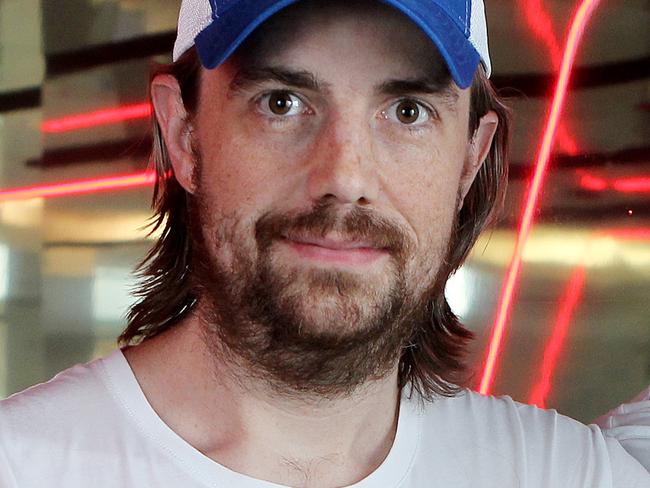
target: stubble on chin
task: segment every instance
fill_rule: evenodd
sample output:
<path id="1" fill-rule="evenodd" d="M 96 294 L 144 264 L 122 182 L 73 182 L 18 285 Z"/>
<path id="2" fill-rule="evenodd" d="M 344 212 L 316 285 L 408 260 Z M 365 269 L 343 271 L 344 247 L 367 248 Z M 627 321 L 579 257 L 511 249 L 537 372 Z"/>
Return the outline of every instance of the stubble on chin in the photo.
<path id="1" fill-rule="evenodd" d="M 417 326 L 427 319 L 423 316 L 427 291 L 414 294 L 416 284 L 410 283 L 406 272 L 407 262 L 412 257 L 413 245 L 399 227 L 362 209 L 356 209 L 343 216 L 337 215 L 335 208 L 329 205 L 316 206 L 311 212 L 299 215 L 264 215 L 255 224 L 255 245 L 247 245 L 243 229 L 235 220 L 211 222 L 205 204 L 199 201 L 192 212 L 193 257 L 192 272 L 207 344 L 220 358 L 235 363 L 240 371 L 262 381 L 281 394 L 309 394 L 320 398 L 347 395 L 366 382 L 384 377 L 395 369 L 403 349 Z M 385 271 L 365 280 L 362 274 L 333 269 L 308 269 L 281 265 L 273 260 L 273 246 L 288 232 L 304 232 L 323 236 L 334 230 L 352 238 L 369 240 L 391 252 Z M 226 248 L 231 258 L 229 264 L 219 260 Z"/>

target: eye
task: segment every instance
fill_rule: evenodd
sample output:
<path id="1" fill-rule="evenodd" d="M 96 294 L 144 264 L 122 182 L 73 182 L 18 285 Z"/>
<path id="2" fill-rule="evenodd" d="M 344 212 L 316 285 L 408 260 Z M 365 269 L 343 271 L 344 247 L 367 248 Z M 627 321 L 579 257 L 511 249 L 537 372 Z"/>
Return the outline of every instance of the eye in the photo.
<path id="1" fill-rule="evenodd" d="M 430 118 L 430 114 L 431 110 L 416 101 L 409 99 L 405 99 L 393 104 L 388 110 L 383 112 L 384 117 L 389 118 L 393 118 L 402 124 L 407 125 L 421 125 L 427 122 Z"/>
<path id="2" fill-rule="evenodd" d="M 304 102 L 297 96 L 287 91 L 274 91 L 262 96 L 260 100 L 262 111 L 270 111 L 271 114 L 278 116 L 289 116 L 301 114 L 306 110 Z"/>

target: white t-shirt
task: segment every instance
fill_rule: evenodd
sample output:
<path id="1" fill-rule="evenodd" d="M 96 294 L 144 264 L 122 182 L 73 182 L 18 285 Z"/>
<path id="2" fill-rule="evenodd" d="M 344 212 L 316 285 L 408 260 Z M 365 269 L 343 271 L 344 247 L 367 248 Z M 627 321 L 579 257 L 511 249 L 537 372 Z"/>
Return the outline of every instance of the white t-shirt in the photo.
<path id="1" fill-rule="evenodd" d="M 281 485 L 262 481 L 234 472 L 206 457 L 182 439 L 158 417 L 148 402 L 121 351 L 116 351 L 107 358 L 71 368 L 47 383 L 36 386 L 0 402 L 0 486 L 4 488 L 142 488 L 277 488 Z M 443 487 L 466 488 L 614 488 L 650 488 L 650 474 L 612 438 L 605 437 L 597 426 L 588 427 L 559 414 L 516 403 L 509 398 L 483 397 L 469 391 L 456 397 L 425 403 L 402 399 L 396 437 L 388 456 L 377 470 L 353 486 L 357 488 L 424 488 Z"/>

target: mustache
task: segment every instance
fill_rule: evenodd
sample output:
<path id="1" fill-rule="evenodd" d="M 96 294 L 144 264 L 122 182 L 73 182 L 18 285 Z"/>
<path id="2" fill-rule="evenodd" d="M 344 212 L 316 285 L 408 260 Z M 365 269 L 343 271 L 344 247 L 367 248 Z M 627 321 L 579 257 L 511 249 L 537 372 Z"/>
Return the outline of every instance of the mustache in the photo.
<path id="1" fill-rule="evenodd" d="M 333 233 L 339 238 L 348 241 L 361 241 L 366 242 L 373 247 L 386 250 L 397 258 L 403 259 L 412 251 L 413 243 L 404 230 L 397 224 L 369 209 L 357 206 L 344 213 L 334 204 L 330 202 L 319 202 L 308 212 L 288 214 L 275 214 L 267 213 L 259 218 L 255 226 L 255 236 L 261 251 L 267 250 L 275 240 L 294 237 L 307 236 L 324 238 Z"/>

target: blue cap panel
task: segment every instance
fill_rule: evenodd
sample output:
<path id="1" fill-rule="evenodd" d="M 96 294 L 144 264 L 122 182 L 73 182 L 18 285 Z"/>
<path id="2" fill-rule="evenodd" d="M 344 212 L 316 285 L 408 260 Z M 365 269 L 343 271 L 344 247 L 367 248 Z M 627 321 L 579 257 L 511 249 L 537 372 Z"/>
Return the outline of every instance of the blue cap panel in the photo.
<path id="1" fill-rule="evenodd" d="M 448 0 L 441 2 L 433 0 L 380 0 L 394 7 L 406 15 L 427 34 L 443 56 L 457 85 L 461 88 L 467 88 L 471 83 L 480 59 L 480 55 L 468 40 L 468 32 L 471 0 Z M 259 25 L 280 10 L 299 0 L 210 0 L 216 3 L 216 16 L 213 22 L 196 37 L 195 42 L 202 64 L 209 69 L 217 67 L 229 57 Z"/>
<path id="2" fill-rule="evenodd" d="M 465 37 L 469 37 L 470 31 L 471 8 L 472 2 L 471 0 L 446 0 L 442 1 L 426 0 L 416 0 L 416 3 L 421 4 L 421 9 L 441 9 L 454 21 L 459 29 L 464 33 Z"/>
<path id="3" fill-rule="evenodd" d="M 253 31 L 266 20 L 277 12 L 298 0 L 214 0 L 216 4 L 216 19 L 196 37 L 195 42 L 202 64 L 209 69 L 215 68 L 233 54 L 236 50 Z"/>
<path id="4" fill-rule="evenodd" d="M 454 80 L 459 87 L 464 89 L 470 86 L 477 68 L 480 62 L 480 55 L 468 39 L 464 29 L 464 23 L 459 25 L 460 19 L 450 16 L 448 10 L 441 7 L 439 3 L 447 5 L 456 4 L 464 6 L 465 1 L 449 1 L 441 2 L 429 0 L 380 0 L 399 10 L 409 17 L 433 42 L 446 62 Z"/>

